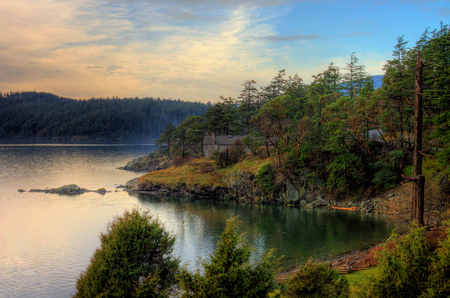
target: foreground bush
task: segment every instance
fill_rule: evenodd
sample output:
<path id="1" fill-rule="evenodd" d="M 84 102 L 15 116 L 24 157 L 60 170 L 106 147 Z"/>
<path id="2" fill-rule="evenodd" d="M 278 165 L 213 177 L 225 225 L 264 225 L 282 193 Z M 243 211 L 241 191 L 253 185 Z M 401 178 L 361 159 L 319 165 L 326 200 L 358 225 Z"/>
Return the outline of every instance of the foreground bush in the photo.
<path id="1" fill-rule="evenodd" d="M 186 297 L 266 297 L 276 286 L 275 277 L 278 260 L 273 257 L 271 253 L 264 254 L 256 264 L 250 264 L 250 257 L 252 248 L 248 242 L 242 239 L 242 235 L 239 235 L 237 231 L 238 223 L 234 220 L 229 220 L 218 244 L 216 251 L 211 255 L 209 259 L 201 263 L 203 270 L 198 269 L 195 273 L 191 273 L 184 267 L 178 276 L 179 286 L 184 291 L 183 296 Z"/>
<path id="2" fill-rule="evenodd" d="M 289 290 L 293 298 L 294 297 L 348 297 L 349 293 L 349 284 L 345 277 L 339 275 L 339 273 L 335 270 L 330 268 L 328 264 L 317 263 L 310 260 L 288 281 Z"/>
<path id="3" fill-rule="evenodd" d="M 427 291 L 423 296 L 426 297 L 450 297 L 450 228 L 447 228 L 447 239 L 441 242 L 439 248 L 437 249 L 433 264 L 432 264 Z"/>
<path id="4" fill-rule="evenodd" d="M 428 286 L 427 282 L 430 271 L 430 265 L 432 261 L 433 252 L 430 251 L 426 243 L 426 232 L 424 227 L 412 227 L 410 233 L 403 237 L 393 235 L 389 241 L 393 243 L 393 248 L 385 248 L 381 251 L 378 259 L 379 263 L 373 274 L 359 287 L 357 295 L 361 297 L 418 297 L 422 295 Z"/>
<path id="5" fill-rule="evenodd" d="M 159 223 L 146 213 L 141 214 L 136 208 L 133 212 L 126 211 L 122 217 L 117 217 L 108 225 L 106 234 L 101 234 L 101 246 L 96 250 L 86 271 L 81 274 L 76 286 L 77 292 L 74 297 L 164 297 L 175 282 L 175 276 L 178 270 L 179 260 L 172 258 L 171 255 L 175 239 L 164 230 Z"/>

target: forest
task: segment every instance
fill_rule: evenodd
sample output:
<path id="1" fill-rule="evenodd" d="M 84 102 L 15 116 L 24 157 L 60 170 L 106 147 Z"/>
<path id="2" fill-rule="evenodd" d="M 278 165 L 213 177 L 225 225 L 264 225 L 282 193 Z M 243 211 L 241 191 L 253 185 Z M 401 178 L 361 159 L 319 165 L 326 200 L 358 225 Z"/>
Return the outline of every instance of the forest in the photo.
<path id="1" fill-rule="evenodd" d="M 415 90 L 415 74 L 418 52 L 424 61 L 423 76 L 423 137 L 424 149 L 421 153 L 431 159 L 436 172 L 444 173 L 436 176 L 439 191 L 448 197 L 450 190 L 448 167 L 450 159 L 450 33 L 448 25 L 441 24 L 441 28 L 432 30 L 427 29 L 414 46 L 410 47 L 403 35 L 398 37 L 390 60 L 385 63 L 382 87 L 374 90 L 372 77 L 366 72 L 355 53 L 351 54 L 344 68 L 339 68 L 332 63 L 322 72 L 313 76 L 313 81 L 308 85 L 297 75 L 287 76 L 285 70 L 279 71 L 270 84 L 258 89 L 254 80 L 248 80 L 242 86 L 242 92 L 238 98 L 221 97 L 220 102 L 209 107 L 203 116 L 190 116 L 177 126 L 169 123 L 158 141 L 161 153 L 169 155 L 200 157 L 204 154 L 202 144 L 203 137 L 213 132 L 217 135 L 244 135 L 243 144 L 251 148 L 254 154 L 266 154 L 276 160 L 257 175 L 260 179 L 274 183 L 287 177 L 294 182 L 301 176 L 307 176 L 309 181 L 314 181 L 323 186 L 324 191 L 335 195 L 356 197 L 367 196 L 391 187 L 400 182 L 401 175 L 411 170 L 414 140 L 413 133 Z M 214 157 L 219 160 L 222 153 L 218 152 Z M 274 179 L 264 179 L 265 175 Z"/>
<path id="2" fill-rule="evenodd" d="M 57 141 L 152 141 L 158 138 L 167 123 L 172 122 L 178 124 L 191 115 L 200 115 L 204 114 L 208 106 L 198 102 L 189 102 L 185 101 L 154 98 L 111 98 L 94 98 L 87 100 L 76 100 L 57 96 L 49 93 L 37 92 L 11 92 L 0 94 L 0 138 L 7 139 L 23 139 Z"/>

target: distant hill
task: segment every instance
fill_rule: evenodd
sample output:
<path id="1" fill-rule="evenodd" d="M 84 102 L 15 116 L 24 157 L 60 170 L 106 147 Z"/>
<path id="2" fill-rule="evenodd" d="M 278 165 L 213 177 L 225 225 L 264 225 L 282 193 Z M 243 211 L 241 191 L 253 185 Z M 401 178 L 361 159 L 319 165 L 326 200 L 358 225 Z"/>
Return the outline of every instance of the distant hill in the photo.
<path id="1" fill-rule="evenodd" d="M 175 125 L 181 122 L 190 115 L 203 115 L 209 105 L 203 103 L 154 98 L 123 98 L 78 100 L 60 97 L 49 93 L 25 92 L 10 92 L 0 97 L 0 138 L 7 139 L 30 139 L 54 141 L 73 141 L 80 142 L 103 141 L 152 141 L 158 138 L 162 131 L 170 121 Z"/>
<path id="2" fill-rule="evenodd" d="M 382 85 L 382 80 L 384 76 L 385 75 L 374 75 L 376 76 L 372 76 L 374 84 L 374 89 L 377 89 L 381 87 Z"/>

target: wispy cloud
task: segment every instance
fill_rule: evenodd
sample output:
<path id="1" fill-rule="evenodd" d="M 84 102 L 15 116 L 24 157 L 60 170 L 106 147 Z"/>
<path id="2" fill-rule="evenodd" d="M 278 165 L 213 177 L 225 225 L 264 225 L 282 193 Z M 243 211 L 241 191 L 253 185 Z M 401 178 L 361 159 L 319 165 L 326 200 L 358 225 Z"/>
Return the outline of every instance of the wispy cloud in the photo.
<path id="1" fill-rule="evenodd" d="M 271 36 L 267 36 L 257 37 L 255 38 L 273 42 L 277 42 L 302 41 L 326 39 L 338 38 L 351 37 L 364 37 L 372 35 L 372 33 L 370 32 L 351 32 L 353 33 L 344 34 L 332 35 L 322 36 L 314 34 L 310 35 L 306 35 L 298 34 L 300 35 L 281 36 L 277 36 L 275 35 Z"/>
<path id="2" fill-rule="evenodd" d="M 420 1 L 406 0 L 390 1 L 377 7 L 363 0 L 354 5 L 343 5 L 333 0 L 170 0 L 16 0 L 12 1 L 0 1 L 0 90 L 35 90 L 52 92 L 59 95 L 80 98 L 115 96 L 155 96 L 188 100 L 215 101 L 220 95 L 237 96 L 245 80 L 254 79 L 261 85 L 268 83 L 278 70 L 291 67 L 288 72 L 297 72 L 307 81 L 312 75 L 325 70 L 334 57 L 345 56 L 353 51 L 363 51 L 368 55 L 369 48 L 376 47 L 385 40 L 393 41 L 375 27 L 385 19 L 381 17 L 369 22 L 358 22 L 358 27 L 342 20 L 361 11 L 386 12 L 381 6 L 386 5 L 395 10 L 399 1 L 410 5 L 400 5 L 416 13 L 425 11 Z M 390 58 L 392 49 L 390 44 L 386 55 L 370 60 L 367 70 L 379 70 L 383 57 Z M 448 16 L 449 10 L 442 0 L 429 9 L 446 8 L 439 11 Z M 395 26 L 396 19 L 390 17 L 387 21 L 390 27 Z M 331 28 L 328 22 L 335 22 L 337 28 Z M 315 9 L 320 17 L 311 14 Z M 301 17 L 306 10 L 310 14 Z M 286 30 L 286 24 L 294 24 Z M 401 30 L 397 35 L 406 33 Z"/>
<path id="3" fill-rule="evenodd" d="M 53 0 L 31 1 L 19 0 L 11 4 L 0 4 L 0 9 L 10 16 L 0 20 L 0 28 L 12 28 L 5 33 L 0 43 L 1 82 L 9 82 L 9 88 L 36 89 L 54 92 L 61 95 L 77 97 L 106 96 L 155 96 L 179 98 L 190 100 L 215 100 L 222 94 L 227 94 L 248 78 L 244 74 L 247 70 L 255 71 L 259 65 L 270 60 L 269 50 L 264 50 L 264 41 L 247 41 L 245 37 L 273 31 L 272 26 L 259 22 L 255 9 L 247 5 L 238 5 L 238 0 L 229 4 L 233 9 L 222 9 L 214 12 L 197 10 L 193 7 L 174 8 L 166 3 L 162 4 L 156 1 L 66 2 Z M 182 4 L 190 4 L 190 1 L 176 1 Z M 197 7 L 204 1 L 194 1 Z M 188 27 L 183 22 L 193 22 Z"/>

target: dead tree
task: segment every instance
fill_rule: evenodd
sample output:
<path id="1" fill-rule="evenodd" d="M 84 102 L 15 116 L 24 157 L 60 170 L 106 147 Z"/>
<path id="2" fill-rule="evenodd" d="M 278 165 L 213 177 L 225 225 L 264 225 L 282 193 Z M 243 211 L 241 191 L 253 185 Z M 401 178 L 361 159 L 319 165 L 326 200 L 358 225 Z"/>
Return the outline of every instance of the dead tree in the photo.
<path id="1" fill-rule="evenodd" d="M 424 192 L 425 178 L 422 174 L 422 157 L 421 153 L 422 149 L 422 111 L 423 89 L 423 79 L 422 74 L 424 65 L 422 59 L 420 51 L 418 49 L 415 73 L 415 105 L 414 128 L 414 146 L 413 183 L 412 208 L 411 219 L 416 221 L 421 227 L 424 223 L 423 217 L 424 213 Z"/>

